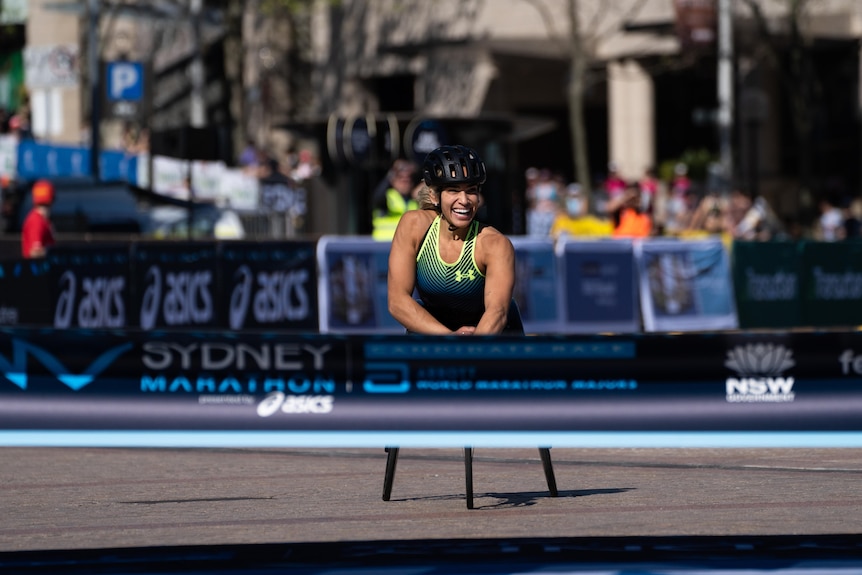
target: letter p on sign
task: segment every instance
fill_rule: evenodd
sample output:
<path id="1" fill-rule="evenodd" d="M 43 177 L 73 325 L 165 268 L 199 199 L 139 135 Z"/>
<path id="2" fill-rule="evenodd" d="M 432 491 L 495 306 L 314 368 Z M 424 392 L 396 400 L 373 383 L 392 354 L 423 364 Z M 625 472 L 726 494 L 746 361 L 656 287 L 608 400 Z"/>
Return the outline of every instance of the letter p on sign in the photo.
<path id="1" fill-rule="evenodd" d="M 141 101 L 143 94 L 143 65 L 139 62 L 112 62 L 107 65 L 107 87 L 109 100 L 114 101 L 122 100 L 131 101 Z"/>

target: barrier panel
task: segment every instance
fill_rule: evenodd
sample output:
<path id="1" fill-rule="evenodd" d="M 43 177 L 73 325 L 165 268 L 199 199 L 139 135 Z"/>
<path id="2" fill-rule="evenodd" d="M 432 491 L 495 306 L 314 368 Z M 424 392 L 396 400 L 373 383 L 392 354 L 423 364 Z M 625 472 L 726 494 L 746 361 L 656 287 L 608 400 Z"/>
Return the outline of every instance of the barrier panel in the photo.
<path id="1" fill-rule="evenodd" d="M 111 328 L 268 329 L 318 331 L 315 243 L 311 241 L 221 243 L 213 242 L 160 242 L 125 244 L 66 245 L 53 249 L 45 261 L 16 261 L 17 268 L 46 270 L 36 280 L 20 273 L 8 281 L 16 288 L 2 291 L 7 295 L 21 293 L 21 300 L 37 302 L 40 315 L 23 316 L 9 308 L 10 322 L 19 325 L 40 325 L 58 328 Z"/>
<path id="2" fill-rule="evenodd" d="M 323 236 L 319 240 L 254 242 L 225 241 L 101 243 L 61 244 L 44 260 L 10 260 L 0 263 L 0 325 L 38 326 L 63 328 L 224 329 L 252 329 L 310 331 L 337 334 L 400 334 L 404 330 L 387 311 L 388 244 L 363 236 Z M 734 244 L 732 264 L 721 240 L 547 240 L 516 236 L 511 239 L 515 248 L 517 276 L 515 293 L 528 334 L 629 333 L 679 331 L 687 332 L 743 328 L 854 327 L 862 324 L 862 242 L 742 242 Z"/>
<path id="3" fill-rule="evenodd" d="M 634 245 L 640 285 L 640 298 L 645 331 L 695 331 L 738 328 L 738 324 L 728 255 L 720 239 L 689 241 L 655 239 L 648 241 L 636 241 Z"/>
<path id="4" fill-rule="evenodd" d="M 218 253 L 218 307 L 221 311 L 219 325 L 233 330 L 254 329 L 318 331 L 318 296 L 315 255 L 315 243 L 311 241 L 274 242 L 226 242 L 221 244 Z"/>
<path id="5" fill-rule="evenodd" d="M 132 251 L 132 281 L 135 288 L 133 292 L 133 326 L 144 329 L 185 327 L 196 328 L 215 328 L 220 326 L 216 307 L 218 283 L 217 278 L 217 244 L 213 242 L 191 242 L 156 242 L 136 243 Z"/>
<path id="6" fill-rule="evenodd" d="M 130 251 L 128 245 L 99 245 L 93 246 L 61 246 L 51 250 L 47 257 L 49 273 L 43 282 L 50 293 L 50 306 L 45 306 L 52 315 L 45 324 L 58 328 L 127 328 L 130 324 L 132 291 Z"/>
<path id="7" fill-rule="evenodd" d="M 550 239 L 516 236 L 511 239 L 515 252 L 516 280 L 513 296 L 519 307 L 526 333 L 559 333 L 563 328 L 561 304 L 558 291 L 561 282 L 558 259 L 555 254 L 555 243 Z"/>
<path id="8" fill-rule="evenodd" d="M 802 247 L 802 258 L 801 321 L 803 325 L 816 326 L 852 326 L 862 324 L 862 242 L 805 242 Z"/>
<path id="9" fill-rule="evenodd" d="M 15 259 L 0 262 L 0 325 L 51 325 L 52 302 L 48 279 L 50 267 L 46 260 L 35 260 Z"/>
<path id="10" fill-rule="evenodd" d="M 317 255 L 320 333 L 404 333 L 404 328 L 391 315 L 388 310 L 387 281 L 390 243 L 375 240 L 368 236 L 322 236 L 317 243 Z"/>
<path id="11" fill-rule="evenodd" d="M 443 447 L 451 446 L 672 447 L 697 446 L 731 447 L 806 446 L 862 447 L 862 332 L 794 332 L 609 335 L 605 336 L 457 337 L 323 335 L 276 332 L 2 329 L 0 333 L 0 445 L 250 446 L 382 447 L 388 445 Z"/>
<path id="12" fill-rule="evenodd" d="M 734 288 L 737 305 L 740 328 L 771 328 L 792 327 L 801 325 L 801 253 L 803 244 L 795 242 L 734 242 L 732 249 Z"/>
<path id="13" fill-rule="evenodd" d="M 557 255 L 559 259 L 562 279 L 559 283 L 559 298 L 565 311 L 560 331 L 567 333 L 591 333 L 608 332 L 629 333 L 641 331 L 640 310 L 638 304 L 637 278 L 632 240 L 614 240 L 578 241 L 565 240 L 558 244 Z"/>

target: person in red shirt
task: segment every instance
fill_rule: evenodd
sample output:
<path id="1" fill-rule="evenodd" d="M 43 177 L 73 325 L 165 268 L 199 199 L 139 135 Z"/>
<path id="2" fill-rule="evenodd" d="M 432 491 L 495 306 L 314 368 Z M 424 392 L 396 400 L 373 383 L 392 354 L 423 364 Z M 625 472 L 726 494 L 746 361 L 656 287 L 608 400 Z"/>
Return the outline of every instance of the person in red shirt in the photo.
<path id="1" fill-rule="evenodd" d="M 26 258 L 37 258 L 45 256 L 48 248 L 56 244 L 50 219 L 50 210 L 54 200 L 54 188 L 52 183 L 46 180 L 37 180 L 32 188 L 33 207 L 23 223 L 21 239 L 22 255 Z"/>

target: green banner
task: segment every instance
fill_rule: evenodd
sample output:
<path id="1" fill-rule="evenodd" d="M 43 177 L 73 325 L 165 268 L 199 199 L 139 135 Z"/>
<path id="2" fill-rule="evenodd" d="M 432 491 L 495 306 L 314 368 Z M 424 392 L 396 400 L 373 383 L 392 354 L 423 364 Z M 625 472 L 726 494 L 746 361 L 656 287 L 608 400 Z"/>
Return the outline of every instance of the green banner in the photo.
<path id="1" fill-rule="evenodd" d="M 794 327 L 800 325 L 801 313 L 800 297 L 801 277 L 800 253 L 802 245 L 796 242 L 734 242 L 732 250 L 733 263 L 732 268 L 739 324 L 740 328 L 775 328 Z"/>
<path id="2" fill-rule="evenodd" d="M 862 325 L 862 242 L 807 242 L 803 244 L 802 255 L 801 325 L 810 326 L 846 327 Z"/>

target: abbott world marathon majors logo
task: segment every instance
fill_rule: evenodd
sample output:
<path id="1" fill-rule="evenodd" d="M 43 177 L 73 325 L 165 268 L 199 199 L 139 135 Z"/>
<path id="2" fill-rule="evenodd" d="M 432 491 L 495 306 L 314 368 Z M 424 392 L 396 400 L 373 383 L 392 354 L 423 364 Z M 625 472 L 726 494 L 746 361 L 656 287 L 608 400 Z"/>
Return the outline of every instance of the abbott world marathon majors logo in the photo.
<path id="1" fill-rule="evenodd" d="M 726 400 L 733 403 L 744 402 L 789 402 L 794 400 L 795 395 L 793 391 L 794 378 L 782 376 L 784 372 L 794 366 L 795 362 L 792 358 L 792 351 L 783 346 L 769 343 L 757 343 L 736 347 L 728 351 L 725 366 L 734 371 L 739 377 L 729 377 L 726 381 Z"/>

